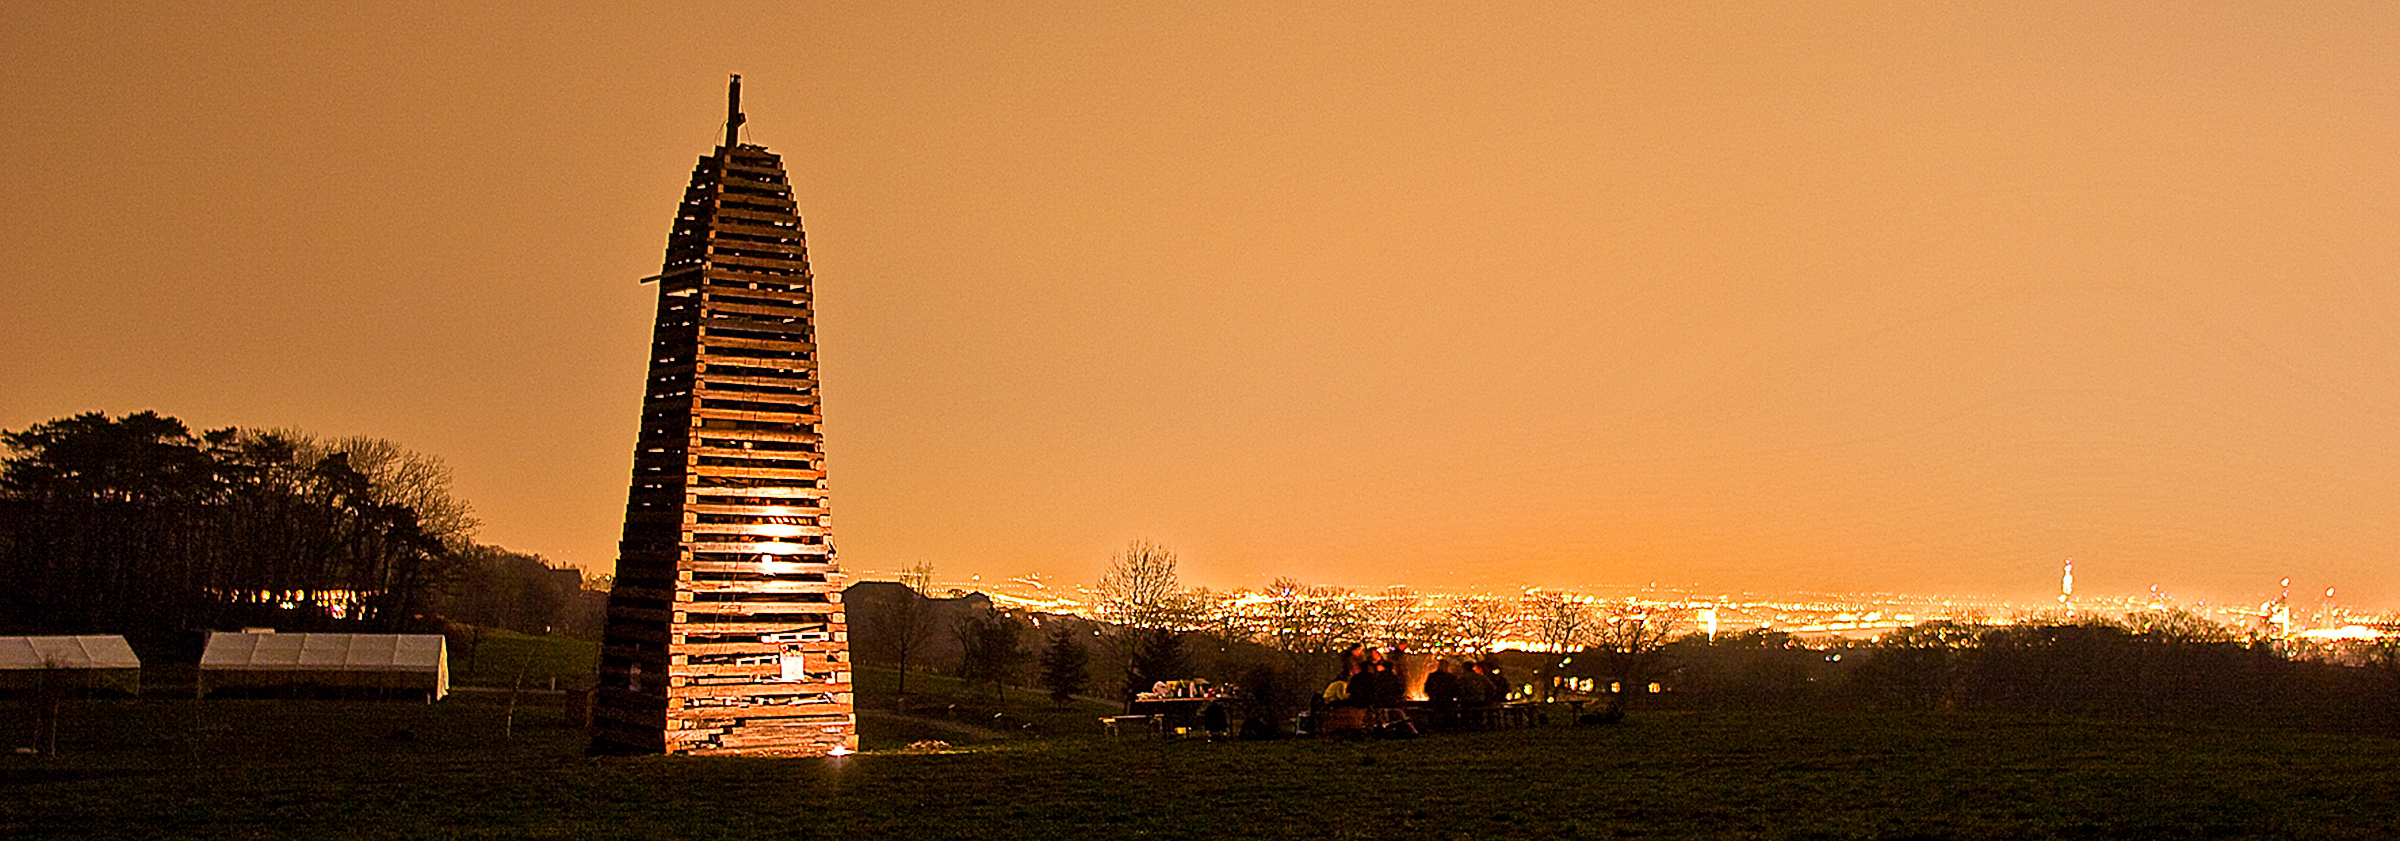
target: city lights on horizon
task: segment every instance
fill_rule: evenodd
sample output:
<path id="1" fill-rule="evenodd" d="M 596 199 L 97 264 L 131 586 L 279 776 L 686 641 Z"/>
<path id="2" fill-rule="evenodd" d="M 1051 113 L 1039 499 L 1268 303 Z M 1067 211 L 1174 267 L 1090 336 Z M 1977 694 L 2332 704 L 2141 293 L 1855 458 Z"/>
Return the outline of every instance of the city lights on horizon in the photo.
<path id="1" fill-rule="evenodd" d="M 1371 585 L 1302 579 L 1303 583 L 1364 595 L 1399 592 L 1432 597 L 1473 596 L 1513 596 L 1541 592 L 1562 593 L 1590 598 L 1638 598 L 1680 601 L 1695 604 L 1750 600 L 1835 604 L 1900 602 L 1979 607 L 2007 612 L 2050 611 L 2087 606 L 2136 606 L 2142 609 L 2249 610 L 2261 615 L 2291 601 L 2292 579 L 2287 576 L 2248 595 L 2176 596 L 2185 590 L 2154 582 L 2138 593 L 2113 594 L 2075 593 L 2072 557 L 2063 562 L 2060 592 L 2051 600 L 2028 599 L 1991 592 L 1913 592 L 1893 589 L 1843 590 L 1828 588 L 1766 589 L 1709 587 L 1697 583 L 1675 584 L 1658 582 L 1560 586 L 1527 584 L 1480 588 L 1397 582 Z M 1092 580 L 1063 581 L 1038 573 L 988 578 L 979 572 L 933 584 L 935 591 L 1015 592 L 1028 601 L 1060 600 L 1070 602 L 1091 595 Z M 1203 588 L 1231 596 L 1264 594 L 1271 583 Z M 900 573 L 865 567 L 850 567 L 851 577 L 863 580 L 899 580 Z M 2339 585 L 2328 585 L 2315 609 L 2335 607 Z M 2341 608 L 2379 614 L 2393 608 L 2352 603 Z"/>
<path id="2" fill-rule="evenodd" d="M 1936 622 L 1987 625 L 2096 619 L 2137 625 L 2166 614 L 2191 614 L 2238 633 L 2318 643 L 2376 639 L 2399 635 L 2400 613 L 2367 610 L 2336 604 L 2332 586 L 2315 605 L 2292 605 L 2286 578 L 2275 595 L 2260 601 L 2171 598 L 2158 583 L 2134 595 L 2073 594 L 2071 560 L 2063 563 L 2062 592 L 2055 604 L 1990 596 L 1916 595 L 1882 592 L 1725 592 L 1651 585 L 1584 588 L 1521 587 L 1495 590 L 1446 590 L 1399 585 L 1376 588 L 1327 587 L 1313 594 L 1277 593 L 1267 586 L 1203 592 L 1226 615 L 1257 615 L 1280 599 L 1336 601 L 1358 607 L 1391 600 L 1405 600 L 1412 610 L 1431 617 L 1469 599 L 1522 606 L 1545 594 L 1562 597 L 1595 612 L 1605 622 L 1610 616 L 1646 619 L 1661 611 L 1685 631 L 1710 637 L 1763 630 L 1817 642 L 1870 639 L 1905 627 Z M 1032 574 L 988 583 L 979 575 L 957 582 L 932 582 L 927 588 L 933 596 L 981 593 L 1003 609 L 1093 616 L 1102 597 L 1086 584 L 1063 585 Z M 1498 638 L 1498 647 L 1540 650 L 1542 643 L 1519 630 Z M 861 569 L 853 577 L 874 581 L 894 578 Z M 1522 614 L 1511 619 L 1521 628 L 1533 620 Z"/>

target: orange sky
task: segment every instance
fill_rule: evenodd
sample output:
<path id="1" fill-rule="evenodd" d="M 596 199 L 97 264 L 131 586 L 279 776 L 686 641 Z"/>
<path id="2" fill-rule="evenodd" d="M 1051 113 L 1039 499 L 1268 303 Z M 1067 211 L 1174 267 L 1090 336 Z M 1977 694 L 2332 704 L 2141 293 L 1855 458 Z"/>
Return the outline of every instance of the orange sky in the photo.
<path id="1" fill-rule="evenodd" d="M 2082 591 L 2255 601 L 2278 580 L 2382 607 L 2400 594 L 2400 7 L 2388 3 L 1372 4 L 1295 11 L 1293 3 L 892 5 L 523 7 L 9 2 L 1 13 L 0 429 L 90 410 L 160 410 L 200 426 L 261 425 L 382 436 L 449 459 L 491 542 L 603 570 L 612 563 L 638 406 L 654 274 L 683 181 L 720 132 L 724 74 L 744 73 L 749 138 L 787 157 L 817 271 L 833 522 L 846 566 L 1092 581 L 1113 549 L 1144 536 L 1179 550 L 1188 582 L 1238 588 L 1283 575 L 1352 586 L 1672 584 L 1718 590 L 1863 589 L 2040 597 L 2073 555 Z"/>

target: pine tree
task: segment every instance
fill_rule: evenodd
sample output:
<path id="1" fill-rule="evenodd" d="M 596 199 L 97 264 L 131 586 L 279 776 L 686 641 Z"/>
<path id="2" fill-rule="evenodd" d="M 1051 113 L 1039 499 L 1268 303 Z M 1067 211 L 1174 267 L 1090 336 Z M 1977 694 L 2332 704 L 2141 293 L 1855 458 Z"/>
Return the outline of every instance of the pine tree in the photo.
<path id="1" fill-rule="evenodd" d="M 1125 692 L 1129 701 L 1140 692 L 1147 691 L 1158 682 L 1190 678 L 1188 661 L 1183 648 L 1184 634 L 1171 629 L 1160 628 L 1130 631 L 1134 636 L 1132 653 L 1128 661 Z"/>
<path id="2" fill-rule="evenodd" d="M 1049 692 L 1054 701 L 1063 704 L 1073 695 L 1085 689 L 1088 679 L 1089 652 L 1074 629 L 1061 622 L 1053 631 L 1048 644 L 1040 656 L 1041 678 L 1042 684 Z"/>

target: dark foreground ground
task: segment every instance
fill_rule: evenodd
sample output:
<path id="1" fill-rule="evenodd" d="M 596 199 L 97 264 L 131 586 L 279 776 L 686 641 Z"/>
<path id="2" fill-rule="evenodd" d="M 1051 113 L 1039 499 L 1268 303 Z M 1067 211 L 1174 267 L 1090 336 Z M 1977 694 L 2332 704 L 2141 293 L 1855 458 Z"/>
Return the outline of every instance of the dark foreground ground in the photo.
<path id="1" fill-rule="evenodd" d="M 955 838 L 2190 838 L 2400 838 L 2400 741 L 2383 737 L 2291 732 L 2261 726 L 2142 725 L 1984 716 L 1640 713 L 1613 727 L 1555 727 L 1389 741 L 1225 743 L 1083 736 L 1001 741 L 957 752 L 874 752 L 837 759 L 584 758 L 581 737 L 550 709 L 520 708 L 510 736 L 501 703 L 457 698 L 443 702 L 168 700 L 89 702 L 78 707 L 58 759 L 0 755 L 0 838 Z"/>

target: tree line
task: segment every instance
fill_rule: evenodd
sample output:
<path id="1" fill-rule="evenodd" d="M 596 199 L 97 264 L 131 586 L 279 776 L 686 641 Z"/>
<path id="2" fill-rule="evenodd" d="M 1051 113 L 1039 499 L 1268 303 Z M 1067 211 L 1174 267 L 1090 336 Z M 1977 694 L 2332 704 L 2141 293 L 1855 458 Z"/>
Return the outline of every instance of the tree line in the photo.
<path id="1" fill-rule="evenodd" d="M 476 521 L 468 504 L 451 493 L 449 470 L 440 460 L 370 437 L 322 439 L 299 431 L 226 428 L 196 432 L 174 417 L 144 411 L 115 418 L 97 412 L 75 415 L 0 434 L 8 455 L 0 463 L 0 627 L 11 633 L 122 633 L 152 640 L 199 630 L 262 626 L 293 630 L 401 631 L 435 628 L 445 619 L 539 631 L 577 623 L 582 579 L 567 593 L 556 571 L 532 557 L 472 542 Z"/>
<path id="2" fill-rule="evenodd" d="M 1505 664 L 1517 692 L 1531 700 L 1584 699 L 1637 707 L 1998 711 L 2125 717 L 2273 720 L 2328 726 L 2400 727 L 2400 638 L 2309 643 L 2221 625 L 2186 611 L 2023 619 L 2006 623 L 1936 622 L 1906 627 L 1872 640 L 1803 642 L 1786 633 L 1754 630 L 1711 636 L 1695 629 L 1691 611 L 1670 606 L 1583 598 L 1555 591 L 1431 601 L 1398 589 L 1363 598 L 1341 589 L 1282 579 L 1261 591 L 1222 595 L 1178 586 L 1173 552 L 1139 540 L 1110 560 L 1091 618 L 1004 611 L 982 597 L 935 599 L 921 591 L 929 570 L 918 567 L 904 601 L 865 599 L 851 607 L 861 657 L 873 662 L 947 666 L 973 682 L 1038 686 L 1058 697 L 1085 692 L 1127 698 L 1159 681 L 1199 677 L 1249 688 L 1270 710 L 1294 711 L 1336 671 L 1341 649 L 1362 644 L 1498 659 Z M 1503 637 L 1533 643 L 1530 650 L 1492 651 Z"/>
<path id="3" fill-rule="evenodd" d="M 982 594 L 956 593 L 944 599 L 929 593 L 930 566 L 911 565 L 898 582 L 860 582 L 845 592 L 855 652 L 862 660 L 898 669 L 902 696 L 911 670 L 944 670 L 997 696 L 1008 685 L 1036 688 L 1059 702 L 1080 694 L 1127 700 L 1158 682 L 1199 677 L 1244 687 L 1270 709 L 1296 713 L 1338 661 L 1338 643 L 1370 627 L 1393 633 L 1442 634 L 1449 623 L 1403 611 L 1360 619 L 1335 607 L 1340 591 L 1285 582 L 1277 620 L 1232 619 L 1219 595 L 1180 586 L 1172 551 L 1138 540 L 1113 558 L 1098 587 L 1104 594 L 1092 617 L 1002 609 Z M 1493 636 L 1495 626 L 1485 622 L 1483 634 Z"/>
<path id="4" fill-rule="evenodd" d="M 1871 640 L 1804 646 L 1784 634 L 1756 630 L 1717 638 L 1687 637 L 1660 646 L 1652 673 L 1672 690 L 1655 702 L 1671 706 L 1756 708 L 1839 707 L 1900 711 L 2013 712 L 2127 718 L 2262 721 L 2387 729 L 2400 723 L 2400 648 L 2390 639 L 2317 643 L 2247 634 L 2184 611 L 2046 618 L 2009 624 L 1933 622 L 1898 629 Z"/>

